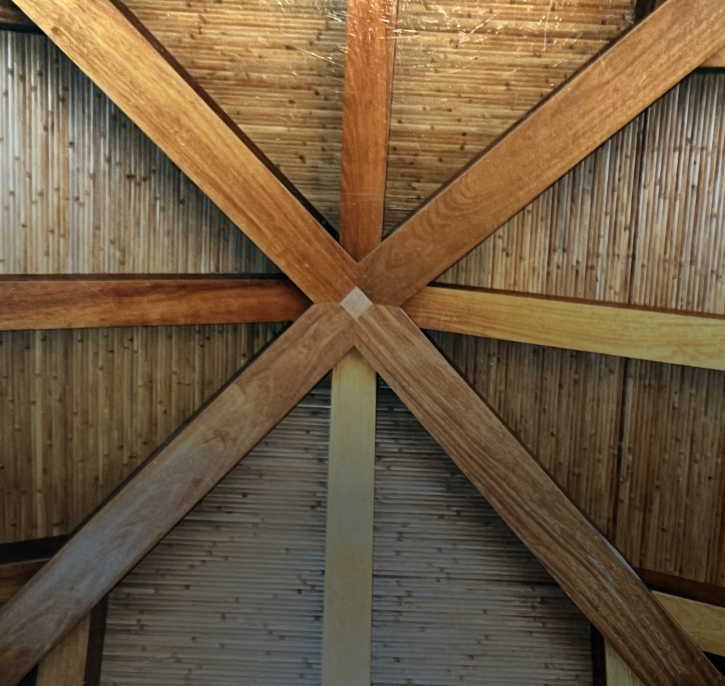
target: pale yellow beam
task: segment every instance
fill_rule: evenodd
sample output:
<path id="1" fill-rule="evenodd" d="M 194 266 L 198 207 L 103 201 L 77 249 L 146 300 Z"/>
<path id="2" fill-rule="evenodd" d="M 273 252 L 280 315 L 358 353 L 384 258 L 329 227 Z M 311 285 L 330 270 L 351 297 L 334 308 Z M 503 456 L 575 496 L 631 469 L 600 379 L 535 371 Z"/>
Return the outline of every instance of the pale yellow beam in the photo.
<path id="1" fill-rule="evenodd" d="M 659 601 L 703 651 L 725 656 L 725 608 L 718 607 L 676 596 L 654 592 Z"/>
<path id="2" fill-rule="evenodd" d="M 325 590 L 323 630 L 322 686 L 370 686 L 371 646 L 374 498 L 376 402 L 376 374 L 358 352 L 353 349 L 333 371 L 327 513 Z"/>
<path id="3" fill-rule="evenodd" d="M 609 643 L 606 643 L 605 649 L 607 686 L 644 686 L 643 682 L 635 675 L 627 664 L 612 647 Z"/>

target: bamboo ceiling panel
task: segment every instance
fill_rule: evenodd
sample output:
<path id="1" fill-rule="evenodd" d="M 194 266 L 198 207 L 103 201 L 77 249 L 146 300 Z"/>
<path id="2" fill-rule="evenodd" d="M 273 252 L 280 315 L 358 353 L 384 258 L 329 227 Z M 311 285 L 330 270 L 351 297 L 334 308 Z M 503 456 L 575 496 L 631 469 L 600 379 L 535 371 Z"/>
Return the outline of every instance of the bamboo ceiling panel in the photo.
<path id="1" fill-rule="evenodd" d="M 279 325 L 226 325 L 0 333 L 0 543 L 67 534 L 83 521 L 117 486 L 283 327 Z"/>
<path id="2" fill-rule="evenodd" d="M 276 271 L 273 265 L 140 130 L 55 47 L 44 37 L 0 32 L 0 228 L 0 273 L 259 273 Z"/>
<path id="3" fill-rule="evenodd" d="M 330 222 L 337 226 L 339 213 L 340 172 L 346 7 L 345 0 L 132 0 L 125 4 L 215 101 Z"/>
<path id="4" fill-rule="evenodd" d="M 508 290 L 720 314 L 725 314 L 725 220 L 722 211 L 725 170 L 725 75 L 704 72 L 692 74 L 560 180 L 440 278 L 443 282 Z"/>
<path id="5" fill-rule="evenodd" d="M 326 495 L 330 397 L 329 376 L 182 520 L 110 595 L 102 678 L 103 686 L 177 686 L 181 684 L 282 686 L 320 683 L 325 547 Z"/>
<path id="6" fill-rule="evenodd" d="M 480 2 L 400 0 L 398 17 L 386 207 L 386 231 L 390 230 L 488 145 L 530 111 L 555 88 L 632 24 L 634 0 L 566 0 L 554 4 L 548 0 L 488 0 Z"/>
<path id="7" fill-rule="evenodd" d="M 590 624 L 554 581 L 389 388 L 383 385 L 379 393 L 377 439 L 372 682 L 375 686 L 489 684 L 500 686 L 592 685 Z"/>

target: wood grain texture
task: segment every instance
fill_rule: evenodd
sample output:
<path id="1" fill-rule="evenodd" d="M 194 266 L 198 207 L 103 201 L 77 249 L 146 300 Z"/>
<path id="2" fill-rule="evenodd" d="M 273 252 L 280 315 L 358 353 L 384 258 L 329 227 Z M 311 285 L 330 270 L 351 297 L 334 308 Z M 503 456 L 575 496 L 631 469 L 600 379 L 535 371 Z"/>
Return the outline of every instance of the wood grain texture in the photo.
<path id="1" fill-rule="evenodd" d="M 340 216 L 340 238 L 342 246 L 357 260 L 361 259 L 379 244 L 382 237 L 384 212 L 393 63 L 395 48 L 395 28 L 398 0 L 349 0 L 347 12 L 347 45 L 343 115 L 342 176 Z"/>
<path id="2" fill-rule="evenodd" d="M 311 308 L 251 366 L 244 371 L 181 430 L 99 510 L 28 586 L 0 611 L 0 685 L 13 686 L 157 543 L 159 539 L 187 513 L 310 389 L 351 347 L 350 317 L 337 305 L 329 304 Z M 88 558 L 94 559 L 93 574 L 88 573 Z"/>
<path id="3" fill-rule="evenodd" d="M 705 651 L 721 656 L 725 655 L 725 608 L 718 607 L 667 594 L 655 592 L 657 599 L 696 643 Z"/>
<path id="4" fill-rule="evenodd" d="M 725 683 L 711 664 L 656 600 L 625 561 L 565 495 L 481 399 L 450 366 L 399 308 L 373 306 L 357 322 L 356 345 L 510 526 L 537 557 L 567 593 L 649 686 L 686 683 L 719 684 Z"/>
<path id="5" fill-rule="evenodd" d="M 85 0 L 75 0 L 47 5 L 45 0 L 22 0 L 21 7 L 44 31 L 217 205 L 233 221 L 314 301 L 340 300 L 353 286 L 354 262 L 299 202 L 249 145 L 227 117 L 218 108 L 181 70 L 139 26 L 110 2 L 90 3 Z"/>
<path id="6" fill-rule="evenodd" d="M 636 571 L 645 584 L 654 591 L 687 599 L 714 606 L 725 608 L 725 587 L 659 572 L 635 567 Z"/>
<path id="7" fill-rule="evenodd" d="M 605 647 L 606 673 L 607 686 L 644 686 L 642 681 L 638 678 L 609 642 L 606 642 Z"/>
<path id="8" fill-rule="evenodd" d="M 376 302 L 402 304 L 473 248 L 560 177 L 721 47 L 725 39 L 725 8 L 719 0 L 670 0 L 627 34 L 560 89 L 410 218 L 405 224 L 364 260 L 360 266 L 359 286 Z M 656 49 L 665 34 L 668 42 L 667 51 Z M 695 45 L 689 38 L 696 34 L 699 38 Z M 611 102 L 619 103 L 612 111 Z"/>
<path id="9" fill-rule="evenodd" d="M 39 664 L 36 682 L 36 686 L 99 686 L 105 628 L 107 600 L 103 599 L 91 612 L 81 619 L 76 625 L 51 651 Z"/>
<path id="10" fill-rule="evenodd" d="M 78 329 L 83 328 L 272 322 L 294 321 L 309 305 L 309 301 L 289 282 L 269 279 L 191 278 L 172 279 L 150 276 L 122 279 L 105 277 L 77 278 L 0 278 L 0 330 Z"/>
<path id="11" fill-rule="evenodd" d="M 359 352 L 353 350 L 334 368 L 332 385 L 330 443 L 328 481 L 324 611 L 323 622 L 322 686 L 369 686 L 371 676 L 371 642 L 373 563 L 373 530 L 375 495 L 376 397 L 377 376 Z"/>
<path id="12" fill-rule="evenodd" d="M 405 310 L 414 322 L 422 328 L 595 353 L 721 370 L 725 370 L 725 318 L 674 311 L 662 311 L 581 301 L 535 297 L 491 291 L 428 287 L 405 304 Z"/>

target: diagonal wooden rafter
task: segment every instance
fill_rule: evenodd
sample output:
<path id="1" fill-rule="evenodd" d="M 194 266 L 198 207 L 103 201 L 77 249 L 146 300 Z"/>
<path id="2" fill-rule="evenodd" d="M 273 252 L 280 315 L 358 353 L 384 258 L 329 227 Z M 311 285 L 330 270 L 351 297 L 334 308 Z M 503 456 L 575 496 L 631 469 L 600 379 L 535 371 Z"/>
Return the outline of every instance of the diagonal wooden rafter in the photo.
<path id="1" fill-rule="evenodd" d="M 231 121 L 206 94 L 201 91 L 134 18 L 108 2 L 23 0 L 19 6 L 207 195 L 314 302 L 337 302 L 354 286 L 355 262 L 320 225 L 258 154 Z"/>
<path id="2" fill-rule="evenodd" d="M 348 315 L 336 303 L 313 306 L 257 360 L 252 363 L 124 484 L 57 554 L 0 612 L 0 686 L 15 684 L 65 635 L 69 632 L 150 549 L 269 432 L 351 348 L 353 336 Z"/>
<path id="3" fill-rule="evenodd" d="M 646 683 L 679 686 L 685 683 L 722 684 L 724 680 L 660 604 L 653 601 L 652 595 L 615 549 L 566 496 L 488 406 L 454 370 L 399 307 L 372 306 L 357 319 L 356 345 L 494 508 L 636 672 Z M 608 587 L 607 595 L 597 591 Z"/>
<path id="4" fill-rule="evenodd" d="M 374 302 L 400 305 L 404 303 L 508 220 L 725 44 L 725 4 L 720 0 L 669 0 L 569 80 L 426 203 L 360 264 L 358 284 Z M 662 41 L 666 41 L 667 50 L 661 49 Z"/>
<path id="5" fill-rule="evenodd" d="M 356 286 L 354 261 L 301 208 L 285 186 L 260 161 L 211 102 L 182 80 L 170 59 L 108 2 L 83 0 L 21 0 L 21 6 L 147 133 L 282 267 L 313 301 L 340 300 L 354 317 L 364 317 L 359 342 L 375 362 L 393 341 L 404 346 L 393 358 L 400 367 L 390 378 L 402 377 L 413 391 L 409 403 L 439 410 L 424 420 L 429 425 L 442 416 L 454 418 L 466 397 L 474 404 L 471 411 L 482 423 L 463 427 L 502 457 L 501 464 L 486 463 L 495 476 L 506 473 L 492 488 L 511 492 L 512 503 L 522 500 L 512 479 L 515 467 L 525 467 L 526 477 L 542 488 L 535 492 L 516 521 L 527 542 L 556 578 L 566 574 L 565 589 L 649 684 L 723 683 L 719 676 L 628 567 L 503 427 L 481 411 L 480 400 L 461 391 L 468 386 L 436 357 L 442 387 L 427 385 L 424 377 L 431 368 L 430 349 L 417 328 L 407 329 L 396 316 L 409 323 L 402 311 L 370 307 L 365 280 Z M 223 393 L 119 492 L 0 614 L 0 686 L 12 684 L 87 611 L 98 595 L 112 586 L 154 542 L 154 534 L 191 507 L 217 473 L 231 467 L 232 457 L 225 449 L 232 445 L 236 464 L 245 448 L 254 444 L 293 400 L 291 386 L 302 394 L 351 346 L 352 322 L 337 304 L 312 307 L 281 340 Z M 95 549 L 107 564 L 93 579 L 86 578 L 86 561 Z M 184 501 L 169 514 L 164 499 L 149 484 Z M 666 29 L 664 8 L 644 23 Z M 575 543 L 603 557 L 585 558 L 572 552 Z M 378 328 L 369 323 L 380 311 L 394 314 Z M 315 335 L 295 334 L 316 317 Z M 200 452 L 221 455 L 219 461 L 195 459 Z M 152 527 L 148 527 L 146 506 L 155 508 Z M 417 265 L 418 254 L 407 255 L 408 264 Z M 398 273 L 391 273 L 391 288 L 395 291 Z M 239 437 L 240 426 L 249 428 L 251 434 Z M 512 518 L 511 505 L 498 502 Z M 700 8 L 713 0 L 693 0 Z M 444 426 L 439 437 L 451 438 Z M 465 434 L 452 441 L 466 443 Z M 536 139 L 537 125 L 528 134 Z M 252 390 L 243 392 L 251 378 Z M 534 515 L 529 523 L 522 513 Z M 454 393 L 444 392 L 447 383 Z"/>

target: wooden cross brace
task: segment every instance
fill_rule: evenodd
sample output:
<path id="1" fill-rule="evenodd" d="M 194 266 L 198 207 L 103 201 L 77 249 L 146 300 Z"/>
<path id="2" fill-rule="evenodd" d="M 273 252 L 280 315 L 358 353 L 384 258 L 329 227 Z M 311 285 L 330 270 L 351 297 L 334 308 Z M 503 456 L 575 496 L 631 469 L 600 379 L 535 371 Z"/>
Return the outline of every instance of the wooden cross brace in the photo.
<path id="1" fill-rule="evenodd" d="M 146 462 L 77 532 L 65 546 L 0 612 L 0 686 L 14 686 L 132 567 L 279 422 L 346 353 L 356 347 L 398 395 L 646 685 L 725 684 L 721 676 L 603 536 L 558 487 L 530 453 L 432 345 L 405 312 L 406 302 L 676 83 L 725 45 L 725 4 L 720 0 L 670 0 L 575 76 L 422 207 L 389 238 L 376 246 L 383 215 L 356 211 L 345 182 L 380 197 L 380 156 L 343 170 L 343 204 L 351 201 L 356 239 L 340 244 L 328 234 L 282 176 L 268 163 L 210 98 L 189 80 L 180 67 L 126 10 L 108 0 L 20 0 L 19 7 L 129 115 L 148 136 L 280 267 L 314 304 L 273 344 L 231 382 Z M 387 127 L 387 80 L 376 93 L 377 73 L 370 69 L 358 123 L 364 128 L 368 117 Z M 368 2 L 368 30 L 374 35 L 380 3 Z M 365 77 L 360 70 L 347 78 Z"/>

